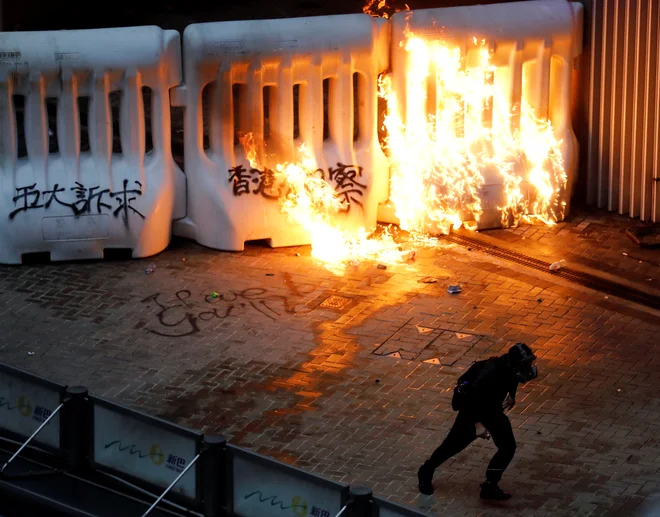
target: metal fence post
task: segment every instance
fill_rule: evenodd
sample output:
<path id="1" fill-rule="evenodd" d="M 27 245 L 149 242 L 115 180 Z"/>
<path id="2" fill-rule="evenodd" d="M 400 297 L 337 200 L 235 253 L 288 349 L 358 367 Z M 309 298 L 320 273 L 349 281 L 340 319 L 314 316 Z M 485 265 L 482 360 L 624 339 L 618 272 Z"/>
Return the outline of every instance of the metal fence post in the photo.
<path id="1" fill-rule="evenodd" d="M 66 461 L 68 469 L 74 473 L 78 473 L 86 469 L 86 458 L 88 451 L 88 445 L 91 439 L 89 435 L 88 404 L 88 389 L 81 386 L 67 387 L 65 397 L 66 402 L 62 410 L 62 444 L 66 454 Z"/>
<path id="2" fill-rule="evenodd" d="M 225 515 L 227 483 L 226 468 L 226 440 L 223 436 L 217 435 L 205 436 L 203 442 L 201 459 L 201 475 L 203 506 L 203 511 L 204 517 L 220 517 Z"/>
<path id="3" fill-rule="evenodd" d="M 350 486 L 349 491 L 348 517 L 372 517 L 373 513 L 373 496 L 372 489 L 368 487 L 360 485 Z"/>

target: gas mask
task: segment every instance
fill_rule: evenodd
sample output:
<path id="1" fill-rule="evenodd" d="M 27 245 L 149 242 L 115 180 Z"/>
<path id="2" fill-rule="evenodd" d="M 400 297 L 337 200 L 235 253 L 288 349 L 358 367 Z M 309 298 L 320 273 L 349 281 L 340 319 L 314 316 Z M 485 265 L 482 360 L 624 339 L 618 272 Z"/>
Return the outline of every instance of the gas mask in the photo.
<path id="1" fill-rule="evenodd" d="M 530 363 L 525 365 L 521 365 L 519 369 L 515 373 L 517 379 L 522 385 L 538 377 L 538 370 L 535 364 L 535 360 Z"/>
<path id="2" fill-rule="evenodd" d="M 509 363 L 514 372 L 519 383 L 524 384 L 534 379 L 538 376 L 538 370 L 535 364 L 536 358 L 530 347 L 523 343 L 518 343 L 509 350 L 508 355 Z"/>

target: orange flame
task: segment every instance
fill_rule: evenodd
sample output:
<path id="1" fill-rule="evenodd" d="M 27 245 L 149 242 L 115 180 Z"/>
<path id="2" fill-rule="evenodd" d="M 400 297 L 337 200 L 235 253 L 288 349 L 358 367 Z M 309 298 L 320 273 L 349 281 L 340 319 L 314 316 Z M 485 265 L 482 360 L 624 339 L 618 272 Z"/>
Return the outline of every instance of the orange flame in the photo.
<path id="1" fill-rule="evenodd" d="M 388 134 L 386 149 L 391 165 L 391 199 L 403 230 L 419 232 L 447 233 L 462 226 L 474 230 L 484 211 L 480 197 L 482 187 L 486 182 L 504 184 L 505 204 L 499 208 L 503 226 L 515 225 L 521 220 L 529 221 L 536 220 L 551 224 L 563 217 L 565 203 L 560 199 L 567 180 L 557 142 L 550 123 L 536 118 L 531 107 L 523 101 L 520 110 L 520 128 L 514 127 L 509 99 L 497 81 L 496 68 L 491 62 L 491 55 L 486 41 L 474 39 L 469 67 L 459 47 L 437 40 L 429 41 L 409 33 L 404 44 L 408 59 L 405 90 L 406 120 L 402 120 L 398 109 L 400 102 L 389 77 L 381 77 L 379 83 L 380 95 L 386 99 L 388 108 L 384 124 Z M 435 105 L 428 109 L 428 83 L 435 85 Z"/>
<path id="2" fill-rule="evenodd" d="M 288 186 L 288 193 L 280 199 L 282 212 L 311 233 L 312 255 L 332 267 L 368 260 L 389 264 L 399 263 L 415 255 L 410 246 L 436 246 L 438 241 L 428 234 L 445 233 L 462 226 L 474 231 L 485 210 L 480 195 L 485 183 L 504 185 L 504 203 L 500 207 L 502 226 L 516 225 L 522 221 L 552 224 L 563 218 L 566 204 L 563 199 L 567 179 L 560 150 L 561 142 L 556 139 L 550 121 L 537 118 L 532 108 L 523 99 L 518 110 L 513 107 L 505 85 L 500 84 L 487 41 L 474 39 L 466 57 L 459 47 L 440 40 L 427 40 L 408 31 L 403 45 L 408 57 L 405 92 L 395 91 L 389 76 L 379 77 L 379 95 L 386 100 L 387 108 L 384 124 L 387 136 L 384 148 L 390 163 L 390 198 L 402 229 L 411 233 L 408 250 L 397 243 L 388 228 L 377 236 L 362 228 L 351 231 L 340 229 L 337 222 L 345 206 L 333 187 L 317 174 L 317 165 L 304 144 L 299 147 L 297 161 L 278 164 L 274 170 L 275 180 Z M 365 13 L 386 18 L 399 10 L 387 6 L 386 0 L 371 0 L 363 9 Z M 252 167 L 259 168 L 253 135 L 249 133 L 240 139 Z M 435 104 L 429 111 L 428 84 L 434 85 Z M 406 112 L 404 121 L 399 111 L 401 100 L 405 100 Z"/>
<path id="3" fill-rule="evenodd" d="M 277 165 L 273 171 L 276 182 L 287 186 L 287 194 L 280 199 L 281 208 L 290 220 L 300 225 L 310 233 L 311 237 L 312 256 L 332 266 L 338 266 L 349 263 L 355 265 L 364 260 L 373 260 L 385 264 L 392 264 L 400 262 L 410 255 L 410 251 L 397 244 L 388 228 L 376 237 L 363 228 L 358 228 L 354 231 L 342 230 L 335 223 L 345 209 L 344 201 L 330 184 L 318 175 L 318 168 L 303 142 L 298 149 L 298 158 L 295 163 L 286 162 Z M 257 162 L 254 138 L 251 132 L 240 139 L 252 167 L 261 168 Z"/>
<path id="4" fill-rule="evenodd" d="M 364 13 L 374 17 L 381 17 L 387 19 L 397 12 L 404 10 L 410 10 L 409 6 L 405 3 L 403 8 L 393 7 L 388 4 L 387 0 L 367 0 L 367 2 L 363 8 Z"/>

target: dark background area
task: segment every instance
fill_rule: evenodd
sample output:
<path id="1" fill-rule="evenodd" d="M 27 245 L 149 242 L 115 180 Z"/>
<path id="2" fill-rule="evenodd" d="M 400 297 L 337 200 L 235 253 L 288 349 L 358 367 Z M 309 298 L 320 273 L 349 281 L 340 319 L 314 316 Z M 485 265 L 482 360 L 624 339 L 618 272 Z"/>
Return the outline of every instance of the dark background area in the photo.
<path id="1" fill-rule="evenodd" d="M 240 0 L 232 2 L 220 0 L 214 2 L 195 0 L 182 0 L 175 2 L 133 2 L 121 1 L 105 4 L 101 2 L 73 2 L 4 0 L 4 31 L 22 30 L 27 31 L 40 30 L 82 29 L 142 25 L 157 25 L 166 29 L 176 29 L 182 31 L 187 24 L 204 22 L 251 19 L 260 19 L 357 13 L 361 12 L 367 0 Z M 406 3 L 412 8 L 446 7 L 464 5 L 502 3 L 497 0 L 476 1 L 472 0 L 387 0 L 390 7 L 384 12 L 391 12 L 395 8 L 405 8 Z"/>

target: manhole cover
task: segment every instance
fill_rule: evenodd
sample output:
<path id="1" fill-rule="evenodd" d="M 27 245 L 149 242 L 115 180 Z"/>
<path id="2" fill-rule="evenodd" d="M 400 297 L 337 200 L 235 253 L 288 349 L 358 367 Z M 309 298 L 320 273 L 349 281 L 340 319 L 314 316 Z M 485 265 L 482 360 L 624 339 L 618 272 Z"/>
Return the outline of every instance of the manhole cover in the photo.
<path id="1" fill-rule="evenodd" d="M 333 308 L 337 309 L 342 307 L 352 300 L 352 299 L 334 295 L 331 295 L 318 306 L 328 308 Z"/>

